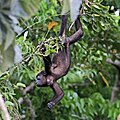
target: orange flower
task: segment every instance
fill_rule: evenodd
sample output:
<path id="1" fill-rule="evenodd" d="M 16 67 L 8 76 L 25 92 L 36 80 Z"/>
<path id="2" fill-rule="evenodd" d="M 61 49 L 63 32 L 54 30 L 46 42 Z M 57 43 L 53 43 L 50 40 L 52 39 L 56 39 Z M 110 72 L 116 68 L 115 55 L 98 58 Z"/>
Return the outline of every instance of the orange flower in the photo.
<path id="1" fill-rule="evenodd" d="M 54 27 L 58 25 L 58 23 L 54 21 L 50 22 L 49 22 L 48 26 L 48 30 L 50 30 Z"/>

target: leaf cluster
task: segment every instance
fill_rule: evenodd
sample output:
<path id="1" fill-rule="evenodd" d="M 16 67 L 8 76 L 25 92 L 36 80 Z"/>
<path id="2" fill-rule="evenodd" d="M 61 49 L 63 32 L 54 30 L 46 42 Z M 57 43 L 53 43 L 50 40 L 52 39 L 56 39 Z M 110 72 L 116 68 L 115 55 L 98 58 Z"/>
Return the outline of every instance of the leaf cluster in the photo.
<path id="1" fill-rule="evenodd" d="M 0 3 L 0 70 L 4 71 L 5 70 L 9 67 L 15 63 L 20 62 L 22 58 L 21 53 L 18 47 L 15 43 L 15 32 L 19 33 L 21 32 L 21 28 L 18 25 L 19 21 L 17 20 L 21 17 L 25 19 L 27 19 L 33 15 L 37 10 L 38 6 L 38 1 L 32 1 L 32 0 L 24 2 L 23 0 L 1 0 Z"/>

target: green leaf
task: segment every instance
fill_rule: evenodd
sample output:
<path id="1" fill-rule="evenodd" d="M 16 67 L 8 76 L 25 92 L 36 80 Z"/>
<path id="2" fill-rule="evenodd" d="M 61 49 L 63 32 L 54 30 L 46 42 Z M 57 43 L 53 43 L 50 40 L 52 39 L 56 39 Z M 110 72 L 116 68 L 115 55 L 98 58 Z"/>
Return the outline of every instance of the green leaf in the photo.
<path id="1" fill-rule="evenodd" d="M 21 0 L 19 1 L 25 12 L 26 12 L 28 16 L 27 15 L 28 18 L 35 14 L 37 11 L 39 7 L 39 0 Z"/>
<path id="2" fill-rule="evenodd" d="M 0 27 L 0 45 L 1 45 L 3 41 L 2 38 L 2 32 Z"/>
<path id="3" fill-rule="evenodd" d="M 0 57 L 1 55 L 0 59 L 1 63 L 0 64 L 0 70 L 4 71 L 4 70 L 8 69 L 8 67 L 12 66 L 14 62 L 14 56 L 15 54 L 14 49 L 14 45 L 10 45 L 10 47 L 6 50 L 3 49 L 4 46 L 0 46 L 0 50 L 1 52 Z"/>
<path id="4" fill-rule="evenodd" d="M 28 35 L 28 31 L 27 30 L 24 34 L 24 41 L 25 41 Z"/>
<path id="5" fill-rule="evenodd" d="M 95 2 L 100 3 L 104 0 L 95 0 Z"/>
<path id="6" fill-rule="evenodd" d="M 64 6 L 63 4 L 62 14 L 65 14 L 70 11 L 70 4 L 69 0 L 64 0 Z"/>
<path id="7" fill-rule="evenodd" d="M 7 29 L 7 30 L 5 42 L 4 50 L 7 50 L 13 42 L 15 38 L 15 34 L 12 29 L 11 30 L 8 26 Z"/>
<path id="8" fill-rule="evenodd" d="M 98 5 L 94 4 L 93 3 L 93 7 L 94 7 L 100 10 L 101 9 Z"/>
<path id="9" fill-rule="evenodd" d="M 97 32 L 101 31 L 100 30 L 99 26 L 97 24 L 93 23 L 92 26 L 93 30 Z"/>
<path id="10" fill-rule="evenodd" d="M 26 85 L 22 83 L 17 83 L 17 86 L 20 87 L 26 87 Z"/>
<path id="11" fill-rule="evenodd" d="M 116 5 L 119 9 L 120 7 L 120 0 L 115 0 Z"/>
<path id="12" fill-rule="evenodd" d="M 16 45 L 14 47 L 15 56 L 14 57 L 14 62 L 16 63 L 20 63 L 18 62 L 22 61 L 22 56 L 20 48 Z"/>
<path id="13" fill-rule="evenodd" d="M 10 102 L 11 101 L 6 101 L 5 104 L 7 106 L 14 106 L 14 103 Z"/>
<path id="14" fill-rule="evenodd" d="M 34 0 L 8 0 L 0 0 L 0 70 L 4 71 L 5 70 L 16 62 L 20 62 L 22 58 L 21 55 L 21 53 L 18 47 L 16 47 L 15 42 L 15 32 L 19 33 L 21 30 L 21 28 L 17 26 L 18 22 L 18 17 L 23 17 L 21 18 L 27 19 L 29 18 L 38 10 L 39 4 L 38 5 L 39 1 L 38 0 L 32 1 Z"/>

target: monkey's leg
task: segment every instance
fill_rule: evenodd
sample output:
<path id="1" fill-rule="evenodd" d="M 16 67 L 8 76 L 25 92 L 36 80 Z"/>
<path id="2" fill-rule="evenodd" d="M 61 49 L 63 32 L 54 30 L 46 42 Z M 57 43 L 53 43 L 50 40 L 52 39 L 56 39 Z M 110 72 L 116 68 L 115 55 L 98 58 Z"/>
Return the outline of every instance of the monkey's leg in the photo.
<path id="1" fill-rule="evenodd" d="M 75 22 L 75 26 L 77 31 L 72 35 L 69 37 L 69 41 L 70 45 L 78 41 L 79 39 L 80 41 L 80 39 L 83 35 L 82 25 L 80 21 L 79 16 L 78 17 Z"/>
<path id="2" fill-rule="evenodd" d="M 78 16 L 75 22 L 75 28 L 77 32 L 81 27 L 82 30 L 82 24 L 81 24 L 79 16 Z"/>
<path id="3" fill-rule="evenodd" d="M 62 15 L 62 20 L 61 27 L 59 32 L 59 36 L 63 36 L 63 35 L 65 32 L 66 27 L 68 18 L 68 15 Z"/>
<path id="4" fill-rule="evenodd" d="M 80 21 L 79 16 L 78 16 L 75 22 L 75 26 L 77 31 L 72 35 L 70 37 L 66 37 L 63 43 L 65 43 L 63 44 L 69 43 L 69 45 L 70 45 L 78 41 L 83 35 L 82 25 Z"/>
<path id="5" fill-rule="evenodd" d="M 50 109 L 63 98 L 64 94 L 57 82 L 55 82 L 55 84 L 54 82 L 52 86 L 50 86 L 54 92 L 55 95 L 54 96 L 50 102 L 48 104 L 48 108 Z"/>

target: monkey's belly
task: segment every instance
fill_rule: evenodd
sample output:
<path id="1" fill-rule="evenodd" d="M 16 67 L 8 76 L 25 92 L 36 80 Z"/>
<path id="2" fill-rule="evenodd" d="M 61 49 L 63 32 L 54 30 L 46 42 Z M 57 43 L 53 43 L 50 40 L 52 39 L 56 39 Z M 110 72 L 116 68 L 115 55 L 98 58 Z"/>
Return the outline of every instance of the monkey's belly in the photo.
<path id="1" fill-rule="evenodd" d="M 65 50 L 61 51 L 58 52 L 60 53 L 55 54 L 52 61 L 51 71 L 55 76 L 56 79 L 58 79 L 63 76 L 67 74 L 69 70 L 70 66 L 70 60 L 69 55 L 66 54 Z"/>
<path id="2" fill-rule="evenodd" d="M 71 65 L 60 65 L 60 66 L 53 69 L 52 72 L 56 77 L 57 78 L 59 78 L 67 74 L 69 70 L 70 66 Z"/>

